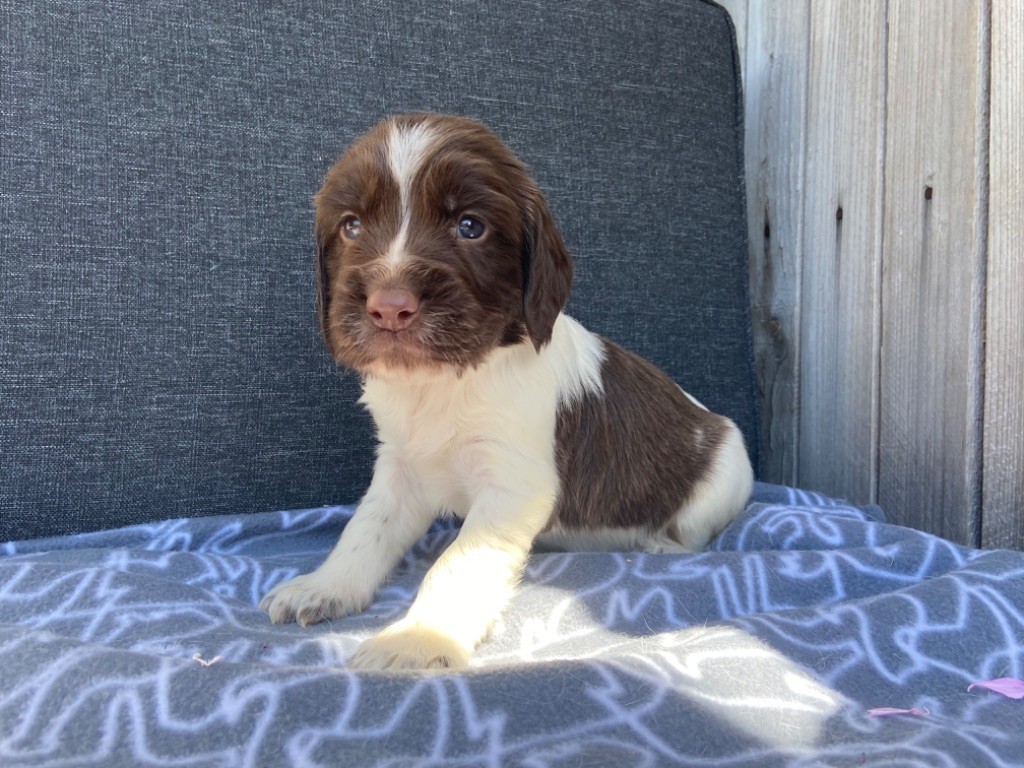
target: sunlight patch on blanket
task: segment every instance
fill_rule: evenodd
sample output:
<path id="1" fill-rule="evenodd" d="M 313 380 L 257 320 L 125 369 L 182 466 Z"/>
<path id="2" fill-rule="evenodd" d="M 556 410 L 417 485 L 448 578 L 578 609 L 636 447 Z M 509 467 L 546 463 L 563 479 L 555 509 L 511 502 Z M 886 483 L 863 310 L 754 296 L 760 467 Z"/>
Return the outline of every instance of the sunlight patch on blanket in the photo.
<path id="1" fill-rule="evenodd" d="M 734 627 L 721 626 L 693 627 L 678 632 L 661 634 L 651 638 L 646 653 L 631 660 L 630 671 L 656 678 L 661 685 L 683 694 L 701 707 L 745 733 L 773 747 L 800 750 L 818 744 L 826 722 L 849 703 L 843 696 L 817 680 L 792 661 L 762 641 Z"/>

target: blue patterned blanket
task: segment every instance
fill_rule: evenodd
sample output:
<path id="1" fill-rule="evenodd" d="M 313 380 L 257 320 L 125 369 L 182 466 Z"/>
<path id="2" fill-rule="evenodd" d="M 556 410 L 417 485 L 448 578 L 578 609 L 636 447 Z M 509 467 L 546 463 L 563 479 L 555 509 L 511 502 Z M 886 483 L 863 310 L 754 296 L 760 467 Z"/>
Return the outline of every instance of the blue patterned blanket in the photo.
<path id="1" fill-rule="evenodd" d="M 809 493 L 760 484 L 746 513 L 701 555 L 534 553 L 520 589 L 468 673 L 375 676 L 349 673 L 343 664 L 359 642 L 403 613 L 428 565 L 456 535 L 452 525 L 438 523 L 413 549 L 367 613 L 315 627 L 275 626 L 254 606 L 271 585 L 318 565 L 352 512 L 345 507 L 164 522 L 72 537 L 6 544 L 0 554 L 0 765 L 335 766 L 860 766 L 1024 766 L 1024 703 L 968 684 L 1024 674 L 1024 553 L 968 550 L 922 533 L 887 524 L 878 508 L 856 508 Z M 918 715 L 868 716 L 877 707 L 916 708 Z"/>

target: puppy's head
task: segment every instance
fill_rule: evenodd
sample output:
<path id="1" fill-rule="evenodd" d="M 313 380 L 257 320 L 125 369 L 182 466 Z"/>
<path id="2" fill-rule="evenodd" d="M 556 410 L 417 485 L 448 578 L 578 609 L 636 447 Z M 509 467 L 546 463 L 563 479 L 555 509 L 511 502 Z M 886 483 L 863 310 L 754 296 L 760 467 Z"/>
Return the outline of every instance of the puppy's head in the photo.
<path id="1" fill-rule="evenodd" d="M 550 338 L 554 322 L 568 298 L 573 267 L 542 193 L 507 147 L 481 124 L 464 118 L 419 114 L 390 118 L 356 141 L 332 167 L 315 199 L 319 274 L 319 316 L 324 339 L 336 361 L 368 374 L 446 368 L 460 371 L 481 363 L 494 348 L 529 339 L 538 351 Z"/>

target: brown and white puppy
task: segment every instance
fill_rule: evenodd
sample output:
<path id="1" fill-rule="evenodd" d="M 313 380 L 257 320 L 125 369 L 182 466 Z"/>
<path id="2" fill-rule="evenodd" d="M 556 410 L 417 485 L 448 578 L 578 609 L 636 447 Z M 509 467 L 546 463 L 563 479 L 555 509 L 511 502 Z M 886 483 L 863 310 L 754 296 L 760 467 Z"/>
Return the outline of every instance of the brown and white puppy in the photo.
<path id="1" fill-rule="evenodd" d="M 260 603 L 274 622 L 312 623 L 363 610 L 404 553 L 443 510 L 465 519 L 456 540 L 430 569 L 407 616 L 360 646 L 350 663 L 369 670 L 465 666 L 511 594 L 534 542 L 574 549 L 698 551 L 742 510 L 752 488 L 752 471 L 739 429 L 728 419 L 708 411 L 650 363 L 589 331 L 561 311 L 569 294 L 573 265 L 539 188 L 503 143 L 479 123 L 463 118 L 418 114 L 390 118 L 354 143 L 329 172 L 316 198 L 320 323 L 333 358 L 363 374 L 363 402 L 375 420 L 380 446 L 371 485 L 327 560 L 315 571 L 277 586 Z"/>

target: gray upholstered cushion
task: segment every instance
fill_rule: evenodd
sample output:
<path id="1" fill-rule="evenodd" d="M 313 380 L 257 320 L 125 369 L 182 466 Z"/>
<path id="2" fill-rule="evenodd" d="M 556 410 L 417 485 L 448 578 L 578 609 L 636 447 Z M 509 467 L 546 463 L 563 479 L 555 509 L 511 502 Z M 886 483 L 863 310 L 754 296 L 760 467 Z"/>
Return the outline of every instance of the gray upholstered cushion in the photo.
<path id="1" fill-rule="evenodd" d="M 357 500 L 368 479 L 372 457 L 370 423 L 354 404 L 358 381 L 334 370 L 315 329 L 310 199 L 327 167 L 347 142 L 386 114 L 414 108 L 459 113 L 484 119 L 524 157 L 547 192 L 578 266 L 571 311 L 589 326 L 655 360 L 701 400 L 737 419 L 754 448 L 755 411 L 748 332 L 738 90 L 730 24 L 723 10 L 700 1 L 494 2 L 435 0 L 252 3 L 245 0 L 63 3 L 40 0 L 0 0 L 0 319 L 0 540 L 107 527 L 158 518 L 298 507 Z"/>

